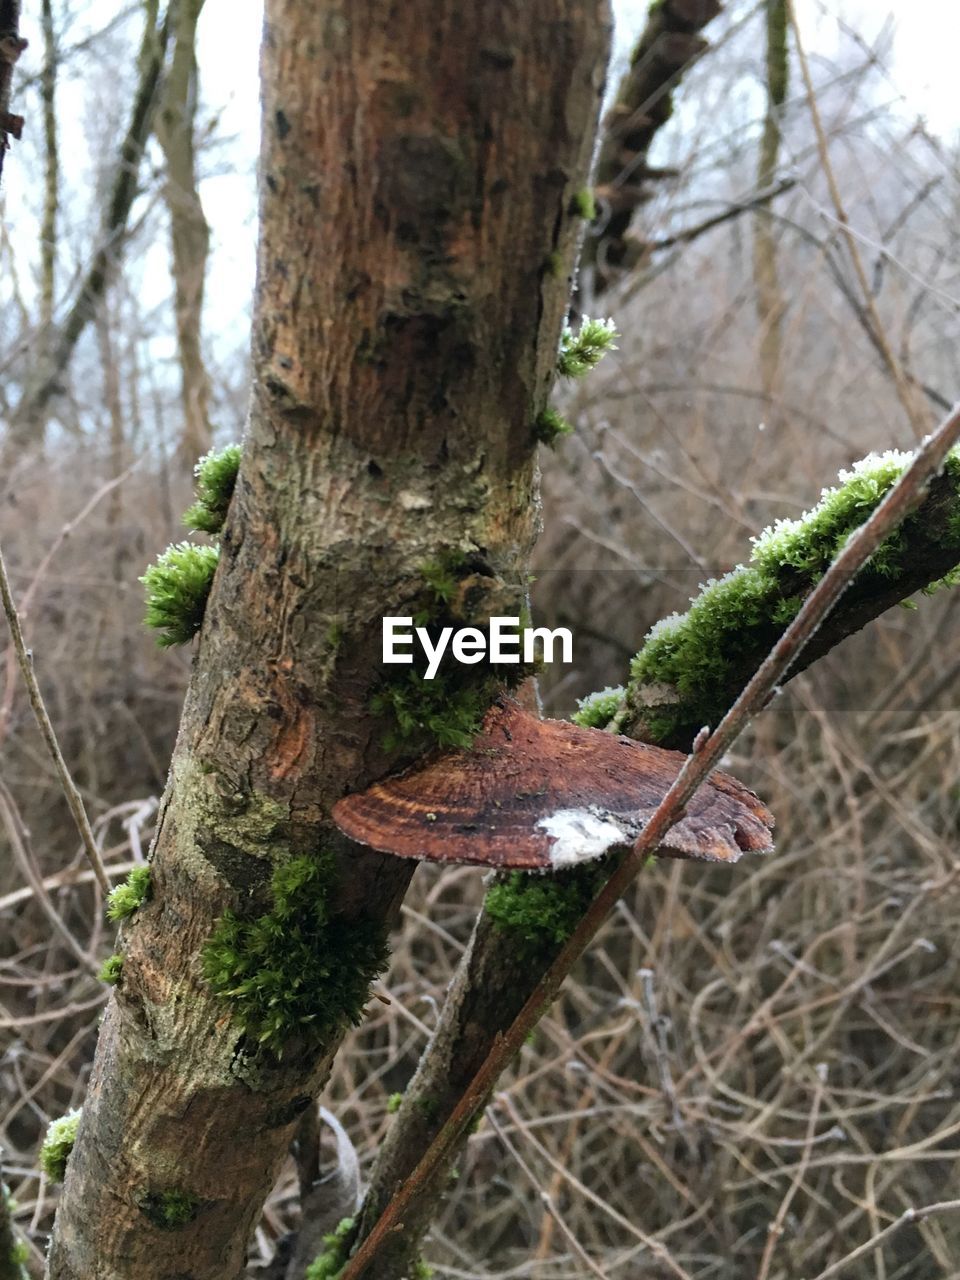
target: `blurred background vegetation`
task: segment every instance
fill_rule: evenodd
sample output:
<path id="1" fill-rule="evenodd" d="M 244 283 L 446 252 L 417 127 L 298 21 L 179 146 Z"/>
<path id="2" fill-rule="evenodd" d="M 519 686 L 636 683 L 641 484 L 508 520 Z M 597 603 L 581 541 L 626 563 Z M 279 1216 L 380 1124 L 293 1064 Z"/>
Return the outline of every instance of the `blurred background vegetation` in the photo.
<path id="1" fill-rule="evenodd" d="M 643 874 L 494 1099 L 432 1235 L 427 1256 L 442 1277 L 812 1278 L 910 1208 L 947 1198 L 960 1170 L 960 986 L 956 948 L 960 756 L 958 596 L 949 591 L 888 615 L 791 683 L 738 746 L 730 767 L 760 793 L 778 817 L 775 857 L 720 871 L 664 862 Z M 871 450 L 909 446 L 957 394 L 960 323 L 960 171 L 955 140 L 931 129 L 895 91 L 896 29 L 869 33 L 833 13 L 810 22 L 810 67 L 838 191 L 831 194 L 791 36 L 785 80 L 767 60 L 772 3 L 731 0 L 687 44 L 641 48 L 640 70 L 658 70 L 660 89 L 627 112 L 652 121 L 649 156 L 616 144 L 617 115 L 608 124 L 578 310 L 617 320 L 620 350 L 558 403 L 576 430 L 542 457 L 545 514 L 534 591 L 537 619 L 574 628 L 576 663 L 543 683 L 547 713 L 568 716 L 583 693 L 621 681 L 648 627 L 748 555 L 751 535 L 812 505 L 839 470 Z M 189 668 L 188 652 L 160 652 L 142 626 L 141 572 L 158 551 L 179 538 L 197 452 L 243 434 L 254 243 L 254 40 L 236 45 L 235 76 L 211 20 L 193 57 L 198 0 L 168 26 L 156 0 L 121 10 L 43 0 L 13 93 L 29 128 L 5 165 L 0 250 L 0 536 L 44 694 L 114 879 L 145 858 Z M 6 642 L 0 642 L 0 1150 L 35 1276 L 56 1202 L 35 1161 L 47 1120 L 82 1102 L 105 990 L 92 976 L 113 940 Z M 476 871 L 420 868 L 381 992 L 340 1056 L 326 1096 L 369 1161 L 388 1122 L 388 1098 L 408 1081 L 483 894 Z M 945 1215 L 905 1228 L 843 1273 L 886 1280 L 960 1278 L 960 1219 Z M 268 1262 L 296 1198 L 292 1165 L 267 1205 L 249 1272 Z M 655 15 L 624 7 L 610 103 L 637 35 Z M 957 19 L 931 6 L 930 48 L 957 36 Z M 867 294 L 843 234 L 841 207 L 854 230 Z M 139 93 L 151 108 L 130 151 Z"/>

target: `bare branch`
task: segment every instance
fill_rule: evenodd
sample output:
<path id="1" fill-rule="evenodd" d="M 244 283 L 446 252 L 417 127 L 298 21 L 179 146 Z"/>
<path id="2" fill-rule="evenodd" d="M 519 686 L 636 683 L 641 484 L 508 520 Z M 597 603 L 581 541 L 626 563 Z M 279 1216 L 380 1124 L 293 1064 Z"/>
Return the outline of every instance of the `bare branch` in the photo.
<path id="1" fill-rule="evenodd" d="M 81 795 L 70 774 L 65 762 L 51 721 L 42 697 L 34 669 L 32 652 L 25 645 L 19 618 L 13 598 L 2 553 L 0 548 L 0 599 L 10 630 L 18 662 L 35 718 L 59 777 L 62 789 L 79 831 L 85 852 L 100 886 L 105 894 L 109 892 L 109 882 Z"/>

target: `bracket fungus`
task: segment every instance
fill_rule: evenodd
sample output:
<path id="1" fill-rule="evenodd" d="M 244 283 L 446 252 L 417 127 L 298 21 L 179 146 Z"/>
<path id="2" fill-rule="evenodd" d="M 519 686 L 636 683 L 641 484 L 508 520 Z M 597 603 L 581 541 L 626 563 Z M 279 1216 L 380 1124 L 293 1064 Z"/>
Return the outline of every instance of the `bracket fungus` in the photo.
<path id="1" fill-rule="evenodd" d="M 469 748 L 448 752 L 336 802 L 332 816 L 340 830 L 357 842 L 384 852 L 415 859 L 503 868 L 554 871 L 597 859 L 613 847 L 633 844 L 687 759 L 683 754 L 567 722 L 538 718 L 504 695 L 488 711 L 482 730 Z M 672 827 L 659 851 L 662 855 L 723 863 L 736 862 L 743 852 L 770 852 L 773 817 L 755 794 L 729 775 L 714 771 L 694 795 L 683 817 Z"/>

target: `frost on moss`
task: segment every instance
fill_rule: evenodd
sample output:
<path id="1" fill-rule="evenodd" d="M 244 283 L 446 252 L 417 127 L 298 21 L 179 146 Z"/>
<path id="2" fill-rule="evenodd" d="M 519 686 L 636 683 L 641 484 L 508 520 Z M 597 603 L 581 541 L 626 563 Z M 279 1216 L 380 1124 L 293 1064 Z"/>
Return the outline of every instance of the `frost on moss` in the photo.
<path id="1" fill-rule="evenodd" d="M 40 1166 L 50 1182 L 59 1183 L 64 1179 L 68 1160 L 73 1149 L 81 1116 L 81 1109 L 74 1109 L 49 1124 L 39 1155 Z"/>
<path id="2" fill-rule="evenodd" d="M 617 349 L 615 343 L 618 334 L 614 321 L 592 319 L 585 315 L 576 334 L 569 325 L 564 327 L 557 359 L 557 372 L 562 378 L 579 379 L 595 368 L 606 353 Z"/>
<path id="3" fill-rule="evenodd" d="M 184 513 L 183 522 L 190 529 L 217 535 L 222 528 L 235 487 L 243 449 L 239 444 L 233 443 L 219 450 L 210 452 L 199 460 L 194 469 L 196 480 L 196 502 Z"/>
<path id="4" fill-rule="evenodd" d="M 151 871 L 148 865 L 133 867 L 126 880 L 111 889 L 107 902 L 106 913 L 109 919 L 118 921 L 129 917 L 146 902 L 149 896 L 151 884 Z"/>
<path id="5" fill-rule="evenodd" d="M 630 668 L 633 688 L 669 687 L 670 699 L 659 708 L 653 702 L 644 717 L 648 737 L 669 744 L 682 727 L 717 722 L 729 706 L 732 692 L 748 678 L 760 657 L 771 648 L 855 529 L 870 515 L 910 462 L 910 455 L 893 451 L 865 458 L 840 475 L 838 485 L 824 490 L 816 507 L 796 519 L 779 520 L 755 538 L 750 561 L 717 580 L 707 581 L 685 614 L 668 617 L 652 628 Z M 923 514 L 914 514 L 887 538 L 858 576 L 858 583 L 888 585 L 911 568 L 911 544 L 923 529 Z M 943 545 L 960 553 L 960 454 L 952 453 L 944 469 L 956 500 L 956 509 L 945 522 Z"/>
<path id="6" fill-rule="evenodd" d="M 624 697 L 625 692 L 622 686 L 608 687 L 593 693 L 578 701 L 578 709 L 571 718 L 574 723 L 583 727 L 604 729 L 616 714 Z"/>
<path id="7" fill-rule="evenodd" d="M 375 921 L 331 916 L 328 902 L 336 871 L 333 854 L 321 853 L 314 857 L 297 857 L 276 868 L 271 880 L 271 909 L 257 918 L 243 919 L 230 910 L 221 917 L 202 953 L 203 972 L 212 989 L 230 1003 L 236 1025 L 251 1040 L 280 1056 L 287 1041 L 294 1037 L 317 1043 L 343 1025 L 358 1022 L 368 997 L 370 981 L 386 966 L 388 955 L 383 927 Z"/>
<path id="8" fill-rule="evenodd" d="M 185 541 L 168 547 L 146 571 L 140 580 L 145 588 L 146 604 L 145 625 L 157 631 L 157 644 L 162 647 L 189 643 L 201 628 L 207 600 L 219 558 L 219 549 L 214 546 L 198 546 Z"/>
<path id="9" fill-rule="evenodd" d="M 121 954 L 115 953 L 105 959 L 97 975 L 99 980 L 109 985 L 117 985 L 122 975 L 123 963 L 123 958 Z"/>
<path id="10" fill-rule="evenodd" d="M 334 1232 L 328 1234 L 323 1237 L 323 1250 L 306 1270 L 305 1280 L 335 1280 L 347 1262 L 355 1225 L 354 1218 L 348 1217 L 341 1220 Z"/>

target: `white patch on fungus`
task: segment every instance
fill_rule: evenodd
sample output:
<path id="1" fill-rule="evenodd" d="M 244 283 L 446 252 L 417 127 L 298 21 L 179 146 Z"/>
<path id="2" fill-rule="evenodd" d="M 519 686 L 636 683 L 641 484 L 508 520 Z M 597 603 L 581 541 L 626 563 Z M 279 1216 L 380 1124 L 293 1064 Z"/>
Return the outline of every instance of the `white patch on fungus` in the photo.
<path id="1" fill-rule="evenodd" d="M 574 866 L 597 859 L 613 846 L 624 843 L 631 838 L 625 828 L 610 818 L 601 816 L 587 809 L 567 809 L 559 810 L 537 822 L 536 827 L 546 833 L 553 841 L 549 850 L 551 867 L 556 870 Z"/>

